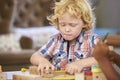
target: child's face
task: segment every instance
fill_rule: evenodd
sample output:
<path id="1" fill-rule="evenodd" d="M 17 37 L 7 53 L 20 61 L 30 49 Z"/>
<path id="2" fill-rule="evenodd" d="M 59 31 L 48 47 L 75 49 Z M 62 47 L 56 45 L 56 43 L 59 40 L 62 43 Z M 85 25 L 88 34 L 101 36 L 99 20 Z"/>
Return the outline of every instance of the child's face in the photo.
<path id="1" fill-rule="evenodd" d="M 67 13 L 63 15 L 63 16 L 58 18 L 59 23 L 58 21 L 59 26 L 58 24 L 59 28 L 59 30 L 61 34 L 64 39 L 70 41 L 74 41 L 78 36 L 83 28 L 87 27 L 86 26 L 81 18 L 78 18 L 72 17 L 68 14 Z"/>

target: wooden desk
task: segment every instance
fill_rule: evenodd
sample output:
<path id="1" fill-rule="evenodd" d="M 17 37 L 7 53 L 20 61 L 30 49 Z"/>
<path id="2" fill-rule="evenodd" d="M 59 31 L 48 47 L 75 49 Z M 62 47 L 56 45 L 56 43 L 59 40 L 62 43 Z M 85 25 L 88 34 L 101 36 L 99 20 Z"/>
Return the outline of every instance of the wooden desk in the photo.
<path id="1" fill-rule="evenodd" d="M 30 75 L 29 72 L 25 72 L 17 71 L 12 71 L 8 72 L 2 72 L 6 74 L 7 74 L 7 80 L 13 80 L 13 76 L 16 76 L 17 74 L 17 78 L 21 78 L 22 75 L 24 78 L 24 79 L 30 80 L 37 80 L 38 77 L 39 79 L 40 80 L 42 79 L 43 80 L 52 80 L 52 77 L 51 79 L 49 78 L 42 78 L 37 75 L 33 76 L 35 75 Z M 67 77 L 67 76 L 66 75 L 66 77 Z M 30 76 L 30 79 L 29 78 Z M 68 80 L 68 79 L 67 78 L 67 80 Z M 70 80 L 71 80 L 71 79 L 70 78 Z M 73 80 L 73 79 L 72 78 L 72 80 Z M 23 79 L 23 78 L 22 78 L 22 79 Z"/>
<path id="2" fill-rule="evenodd" d="M 7 80 L 14 80 L 12 79 L 14 74 L 29 74 L 29 72 L 25 72 L 17 71 L 10 71 L 8 72 L 3 72 L 3 73 L 7 74 Z"/>
<path id="3" fill-rule="evenodd" d="M 14 74 L 14 79 L 17 80 L 62 80 L 59 78 L 62 78 L 58 76 L 57 78 L 57 76 L 53 78 L 43 78 L 38 75 L 33 76 L 35 75 L 30 75 L 28 71 L 27 72 L 15 71 L 12 71 L 8 72 L 2 72 L 6 74 L 7 74 L 7 80 L 13 80 L 13 76 Z M 79 74 L 78 74 L 74 76 L 69 76 L 73 78 L 67 79 L 63 79 L 66 80 L 79 80 L 81 77 L 81 80 L 87 80 L 83 78 L 85 78 L 85 77 L 83 73 Z M 97 73 L 92 75 L 94 76 L 92 77 L 93 79 L 91 80 L 100 80 L 100 78 L 104 79 L 102 80 L 107 80 L 103 77 L 104 76 L 103 73 Z M 17 79 L 15 79 L 16 76 Z M 66 77 L 68 77 L 67 75 Z M 21 76 L 22 76 L 22 77 L 21 78 Z M 96 76 L 97 76 L 97 77 L 96 78 Z M 99 76 L 99 77 L 98 78 L 98 76 Z M 64 76 L 64 78 L 65 78 L 65 77 Z M 101 76 L 101 75 L 102 75 L 102 76 Z"/>

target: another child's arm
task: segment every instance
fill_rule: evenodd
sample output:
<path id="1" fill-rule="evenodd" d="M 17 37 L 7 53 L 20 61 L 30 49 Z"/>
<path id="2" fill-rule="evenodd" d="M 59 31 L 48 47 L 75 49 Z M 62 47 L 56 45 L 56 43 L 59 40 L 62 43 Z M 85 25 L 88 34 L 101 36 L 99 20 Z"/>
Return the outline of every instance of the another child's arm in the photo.
<path id="1" fill-rule="evenodd" d="M 112 45 L 113 47 L 116 46 L 120 46 L 119 41 L 120 43 L 119 38 L 120 40 L 120 35 L 111 35 L 107 38 L 106 43 L 108 45 Z M 120 67 L 120 55 L 118 54 L 114 51 L 112 50 L 114 49 L 110 50 L 109 54 L 110 56 L 110 60 L 116 64 L 116 65 Z"/>
<path id="2" fill-rule="evenodd" d="M 107 44 L 110 45 L 118 47 L 120 47 L 120 34 L 117 35 L 117 34 L 113 35 L 109 35 L 106 41 L 107 41 Z"/>
<path id="3" fill-rule="evenodd" d="M 110 57 L 110 60 L 114 63 L 119 67 L 120 67 L 120 55 L 118 54 L 114 51 L 110 51 L 109 53 Z"/>
<path id="4" fill-rule="evenodd" d="M 99 63 L 99 64 L 102 69 L 108 80 L 120 80 L 120 76 L 115 70 L 112 64 L 109 60 L 110 59 L 104 58 L 103 58 L 97 62 Z"/>
<path id="5" fill-rule="evenodd" d="M 54 70 L 54 66 L 39 52 L 41 51 L 38 51 L 36 52 L 31 56 L 30 61 L 33 65 L 37 65 L 38 67 L 38 71 L 42 77 L 47 71 L 48 73 L 50 70 Z"/>
<path id="6" fill-rule="evenodd" d="M 108 80 L 119 80 L 120 79 L 120 75 L 116 72 L 112 65 L 111 61 L 110 60 L 109 49 L 107 45 L 101 41 L 99 41 L 96 46 L 95 46 L 93 51 L 93 55 L 98 62 L 100 66 L 105 74 Z M 101 51 L 102 51 L 102 52 L 101 53 Z"/>

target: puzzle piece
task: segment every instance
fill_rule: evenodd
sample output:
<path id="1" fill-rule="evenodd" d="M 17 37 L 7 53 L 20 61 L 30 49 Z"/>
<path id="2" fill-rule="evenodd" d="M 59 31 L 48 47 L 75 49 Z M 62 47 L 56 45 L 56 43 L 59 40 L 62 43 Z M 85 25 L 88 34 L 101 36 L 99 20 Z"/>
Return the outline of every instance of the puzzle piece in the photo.
<path id="1" fill-rule="evenodd" d="M 94 65 L 92 65 L 92 70 L 93 74 L 92 78 L 93 76 L 93 80 L 107 80 L 103 72 L 102 71 L 102 70 L 98 64 Z"/>
<path id="2" fill-rule="evenodd" d="M 104 74 L 105 73 L 99 72 L 101 73 L 93 73 L 93 80 L 107 80 Z"/>
<path id="3" fill-rule="evenodd" d="M 34 74 L 38 75 L 39 74 L 37 70 L 37 66 L 30 66 L 29 68 L 29 72 L 30 74 Z"/>
<path id="4" fill-rule="evenodd" d="M 65 74 L 67 73 L 63 70 L 58 70 L 60 71 L 50 71 L 50 73 L 47 73 L 43 76 L 46 77 L 51 77 L 56 76 L 61 74 Z M 30 74 L 34 74 L 39 75 L 39 74 L 37 70 L 37 66 L 30 66 L 29 68 L 29 72 Z"/>
<path id="5" fill-rule="evenodd" d="M 80 73 L 76 73 L 75 76 L 75 80 L 85 80 L 84 72 Z"/>
<path id="6" fill-rule="evenodd" d="M 74 75 L 70 75 L 64 74 L 63 75 L 59 75 L 52 78 L 54 79 L 51 80 L 75 80 L 75 79 Z"/>
<path id="7" fill-rule="evenodd" d="M 13 80 L 52 80 L 52 78 L 43 78 L 39 75 L 27 74 L 14 74 L 13 76 Z"/>

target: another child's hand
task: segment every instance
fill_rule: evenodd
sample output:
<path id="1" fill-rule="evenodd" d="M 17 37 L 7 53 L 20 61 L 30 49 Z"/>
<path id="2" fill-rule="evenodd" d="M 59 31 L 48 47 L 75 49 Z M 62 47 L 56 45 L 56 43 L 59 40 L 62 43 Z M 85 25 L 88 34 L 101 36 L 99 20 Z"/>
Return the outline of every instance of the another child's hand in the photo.
<path id="1" fill-rule="evenodd" d="M 42 61 L 42 58 L 38 66 L 38 70 L 41 76 L 45 76 L 43 75 L 48 74 L 52 72 L 52 70 L 53 72 L 55 68 L 48 60 L 44 59 Z"/>
<path id="2" fill-rule="evenodd" d="M 69 64 L 66 65 L 65 71 L 70 74 L 80 73 L 82 71 L 83 67 L 78 65 L 78 61 L 74 61 L 76 62 L 73 62 Z"/>
<path id="3" fill-rule="evenodd" d="M 92 52 L 94 57 L 96 58 L 94 59 L 100 60 L 104 58 L 109 58 L 109 48 L 107 44 L 101 41 L 99 41 L 95 47 L 94 46 L 93 52 Z"/>

